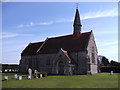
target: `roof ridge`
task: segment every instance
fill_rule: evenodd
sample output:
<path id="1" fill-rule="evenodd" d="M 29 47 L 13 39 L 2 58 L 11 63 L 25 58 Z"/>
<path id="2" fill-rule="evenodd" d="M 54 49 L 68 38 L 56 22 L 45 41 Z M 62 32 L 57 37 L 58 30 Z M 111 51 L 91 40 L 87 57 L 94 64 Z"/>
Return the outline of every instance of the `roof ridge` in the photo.
<path id="1" fill-rule="evenodd" d="M 89 41 L 91 36 L 92 30 L 88 33 L 90 33 L 87 44 L 86 45 L 86 49 L 89 43 Z"/>
<path id="2" fill-rule="evenodd" d="M 37 54 L 40 50 L 44 45 L 49 38 L 47 37 L 46 39 L 36 52 Z"/>
<path id="3" fill-rule="evenodd" d="M 72 36 L 74 34 L 69 34 L 67 35 L 54 37 L 50 37 L 49 39 L 60 38 L 61 37 Z M 83 32 L 82 34 L 86 33 L 90 33 L 91 31 L 87 32 Z"/>
<path id="4" fill-rule="evenodd" d="M 62 48 L 61 47 L 61 51 L 66 55 L 69 60 L 71 60 L 67 52 L 67 51 Z"/>
<path id="5" fill-rule="evenodd" d="M 61 37 L 70 36 L 74 34 L 67 34 L 69 35 L 60 36 L 54 37 L 50 37 L 49 39 L 53 38 L 57 38 Z"/>
<path id="6" fill-rule="evenodd" d="M 35 42 L 30 44 L 33 44 L 43 43 L 45 41 L 40 41 L 42 42 Z"/>

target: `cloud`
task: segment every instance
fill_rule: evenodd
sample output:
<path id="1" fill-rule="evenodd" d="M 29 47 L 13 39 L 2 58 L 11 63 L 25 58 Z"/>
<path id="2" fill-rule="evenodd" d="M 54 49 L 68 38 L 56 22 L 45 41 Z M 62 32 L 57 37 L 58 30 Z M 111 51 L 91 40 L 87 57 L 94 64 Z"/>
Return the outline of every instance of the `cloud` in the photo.
<path id="1" fill-rule="evenodd" d="M 27 24 L 21 24 L 16 27 L 18 28 L 29 27 L 33 26 L 46 25 L 52 24 L 54 22 L 42 22 L 38 23 L 30 22 Z"/>
<path id="2" fill-rule="evenodd" d="M 118 9 L 116 8 L 112 8 L 114 9 L 105 10 L 101 10 L 101 9 L 97 11 L 90 11 L 86 13 L 81 15 L 80 18 L 81 16 L 81 20 L 91 19 L 96 18 L 107 17 L 111 17 L 118 16 Z M 70 22 L 73 22 L 74 21 L 74 17 L 70 18 L 65 19 L 67 18 L 62 18 L 55 21 L 43 22 L 38 23 L 30 22 L 27 24 L 21 24 L 16 27 L 20 28 L 27 27 L 35 26 L 44 25 L 48 25 L 56 23 Z"/>
<path id="3" fill-rule="evenodd" d="M 54 21 L 57 23 L 69 22 L 73 22 L 74 20 L 74 18 L 69 18 L 71 19 L 61 19 Z"/>
<path id="4" fill-rule="evenodd" d="M 35 23 L 31 22 L 28 24 L 24 24 L 26 25 L 22 24 L 21 24 L 16 27 L 20 28 L 33 26 L 34 24 Z"/>
<path id="5" fill-rule="evenodd" d="M 30 34 L 21 34 L 8 32 L 2 32 L 2 39 L 15 37 L 20 36 L 33 36 Z"/>
<path id="6" fill-rule="evenodd" d="M 103 48 L 98 49 L 99 53 L 99 54 L 104 55 L 116 55 L 114 54 L 118 55 L 118 45 L 111 45 L 111 46 Z"/>
<path id="7" fill-rule="evenodd" d="M 15 37 L 19 35 L 20 34 L 14 33 L 6 32 L 2 32 L 2 38 L 6 38 Z"/>
<path id="8" fill-rule="evenodd" d="M 118 41 L 114 41 L 110 42 L 102 42 L 98 43 L 97 47 L 98 45 L 98 54 L 101 55 L 105 56 L 110 60 L 118 60 Z"/>
<path id="9" fill-rule="evenodd" d="M 90 11 L 84 14 L 82 14 L 80 15 L 81 19 L 81 20 L 90 19 L 96 18 L 107 17 L 111 17 L 118 16 L 118 9 L 117 8 L 114 8 L 106 10 L 101 10 L 101 9 L 97 11 Z M 73 22 L 74 21 L 74 17 L 67 19 L 61 19 L 56 21 L 56 23 L 69 22 Z"/>
<path id="10" fill-rule="evenodd" d="M 116 30 L 112 31 L 99 31 L 93 32 L 97 35 L 104 35 L 113 34 L 117 34 L 118 36 L 118 31 Z"/>
<path id="11" fill-rule="evenodd" d="M 83 20 L 92 18 L 96 18 L 107 17 L 111 17 L 118 16 L 118 9 L 116 8 L 112 8 L 114 9 L 104 10 L 99 10 L 96 12 L 90 11 L 87 13 L 81 15 L 81 19 Z"/>
<path id="12" fill-rule="evenodd" d="M 96 18 L 107 17 L 111 17 L 118 16 L 118 10 L 115 6 L 114 8 L 106 10 L 101 10 L 101 9 L 97 11 L 90 11 L 84 14 L 82 14 L 80 15 L 81 19 L 81 20 L 90 19 Z M 61 19 L 55 22 L 61 23 L 62 22 L 73 22 L 74 21 L 74 17 L 73 17 L 69 19 Z"/>
<path id="13" fill-rule="evenodd" d="M 46 25 L 53 24 L 53 22 L 42 22 L 38 25 Z M 37 25 L 37 24 L 36 23 L 36 25 Z"/>
<path id="14" fill-rule="evenodd" d="M 107 46 L 113 46 L 118 45 L 118 41 L 112 41 L 110 42 L 97 42 L 97 45 L 100 47 L 107 47 L 105 46 L 109 47 Z"/>
<path id="15" fill-rule="evenodd" d="M 30 22 L 28 23 L 30 24 L 21 24 L 16 27 L 18 28 L 29 27 L 34 26 L 47 25 L 53 24 L 54 23 L 58 23 L 69 22 L 73 22 L 74 20 L 74 18 L 70 19 L 59 19 L 55 21 L 43 22 L 38 23 Z"/>
<path id="16" fill-rule="evenodd" d="M 20 28 L 25 27 L 23 26 L 25 25 L 21 24 L 16 27 Z"/>

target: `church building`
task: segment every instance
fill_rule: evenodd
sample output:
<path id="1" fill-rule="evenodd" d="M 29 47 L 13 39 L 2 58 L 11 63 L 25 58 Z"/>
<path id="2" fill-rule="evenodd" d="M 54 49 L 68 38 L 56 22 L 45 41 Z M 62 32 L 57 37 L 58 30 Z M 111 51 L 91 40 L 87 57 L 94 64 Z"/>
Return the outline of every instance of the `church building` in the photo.
<path id="1" fill-rule="evenodd" d="M 36 70 L 40 72 L 45 72 L 49 74 L 68 75 L 79 75 L 84 74 L 88 75 L 91 74 L 98 73 L 99 70 L 98 66 L 97 52 L 98 54 L 97 49 L 94 36 L 93 33 L 93 31 L 83 32 L 82 32 L 81 28 L 82 26 L 79 14 L 79 11 L 77 7 L 73 26 L 74 27 L 73 34 L 63 36 L 48 38 L 45 41 L 41 42 L 29 43 L 27 47 L 23 50 L 21 54 L 20 67 L 19 71 L 22 72 L 27 72 L 28 68 L 31 68 L 33 72 L 35 70 Z"/>

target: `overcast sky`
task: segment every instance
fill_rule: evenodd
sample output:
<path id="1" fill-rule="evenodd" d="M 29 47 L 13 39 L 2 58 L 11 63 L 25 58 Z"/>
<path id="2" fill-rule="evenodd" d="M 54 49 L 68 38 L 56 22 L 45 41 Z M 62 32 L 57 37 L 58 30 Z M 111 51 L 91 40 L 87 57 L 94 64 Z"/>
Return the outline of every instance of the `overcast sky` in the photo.
<path id="1" fill-rule="evenodd" d="M 73 20 L 75 16 L 76 8 L 76 3 L 74 2 L 56 2 L 58 3 L 52 2 L 47 3 L 39 2 L 7 2 L 2 4 L 2 63 L 6 63 L 19 64 L 19 61 L 21 57 L 21 53 L 26 46 L 31 42 L 37 42 L 45 40 L 48 37 L 52 37 L 65 35 L 72 34 L 73 32 Z M 116 2 L 100 2 L 79 2 L 79 10 L 82 26 L 82 32 L 87 32 L 93 30 L 94 35 L 98 50 L 98 55 L 102 55 L 106 56 L 109 60 L 114 60 L 118 61 L 118 10 L 118 3 Z"/>

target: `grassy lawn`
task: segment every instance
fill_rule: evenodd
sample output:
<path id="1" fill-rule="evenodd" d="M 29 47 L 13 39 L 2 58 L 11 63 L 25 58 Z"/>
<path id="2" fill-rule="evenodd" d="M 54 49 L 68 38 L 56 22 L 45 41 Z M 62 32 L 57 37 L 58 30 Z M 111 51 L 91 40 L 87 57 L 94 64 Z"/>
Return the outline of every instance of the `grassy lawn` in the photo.
<path id="1" fill-rule="evenodd" d="M 17 80 L 13 79 L 14 75 L 13 73 L 3 73 L 2 76 L 3 76 L 2 79 L 5 76 L 9 76 L 9 80 L 7 81 L 2 81 L 2 87 L 5 88 L 118 88 L 118 75 L 117 73 L 112 76 L 108 73 L 103 73 L 91 75 L 81 75 L 65 76 L 49 76 L 42 78 L 40 78 L 36 79 L 32 77 L 32 79 L 30 80 L 27 79 L 27 77 L 23 77 L 23 80 Z"/>

